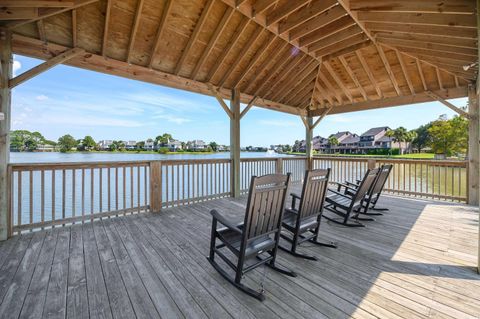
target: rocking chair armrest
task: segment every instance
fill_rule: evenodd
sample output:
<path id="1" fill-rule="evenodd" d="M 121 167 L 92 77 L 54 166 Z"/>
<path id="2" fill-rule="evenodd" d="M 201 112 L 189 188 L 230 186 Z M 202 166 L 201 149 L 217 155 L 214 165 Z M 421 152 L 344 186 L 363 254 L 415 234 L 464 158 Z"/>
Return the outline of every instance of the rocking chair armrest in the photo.
<path id="1" fill-rule="evenodd" d="M 284 210 L 294 214 L 298 214 L 298 210 L 291 208 L 287 208 Z"/>
<path id="2" fill-rule="evenodd" d="M 242 232 L 234 223 L 230 221 L 220 214 L 217 210 L 214 209 L 210 211 L 211 216 L 212 214 L 213 219 L 217 221 L 228 228 L 228 229 L 232 230 L 241 234 Z"/>
<path id="3" fill-rule="evenodd" d="M 297 194 L 293 193 L 292 193 L 289 195 L 297 199 L 301 199 L 301 196 Z"/>
<path id="4" fill-rule="evenodd" d="M 338 191 L 342 188 L 340 187 L 345 187 L 347 191 L 349 189 L 356 192 L 357 188 L 355 188 L 344 183 L 334 182 L 333 183 L 337 185 L 338 185 Z"/>
<path id="5" fill-rule="evenodd" d="M 328 189 L 328 191 L 336 194 L 346 198 L 351 199 L 350 197 L 344 194 L 334 190 L 330 189 Z M 327 196 L 328 198 L 328 195 Z"/>
<path id="6" fill-rule="evenodd" d="M 359 185 L 354 183 L 352 183 L 348 181 L 346 181 L 345 184 L 350 186 L 354 188 L 358 188 Z"/>

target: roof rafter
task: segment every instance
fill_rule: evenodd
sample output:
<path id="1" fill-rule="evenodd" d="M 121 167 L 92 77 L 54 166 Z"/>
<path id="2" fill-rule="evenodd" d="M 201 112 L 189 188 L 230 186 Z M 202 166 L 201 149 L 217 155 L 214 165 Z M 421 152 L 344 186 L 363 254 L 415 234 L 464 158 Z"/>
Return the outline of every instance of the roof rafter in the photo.
<path id="1" fill-rule="evenodd" d="M 139 0 L 137 4 L 137 8 L 136 8 L 134 20 L 130 37 L 127 52 L 127 57 L 126 59 L 127 63 L 130 63 L 131 55 L 133 48 L 140 20 L 141 15 L 142 13 L 144 0 Z"/>
<path id="2" fill-rule="evenodd" d="M 155 37 L 150 55 L 150 60 L 148 66 L 149 68 L 153 68 L 152 67 L 157 50 L 160 43 L 160 40 L 162 36 L 165 29 L 167 19 L 173 4 L 173 0 L 166 0 L 165 4 L 164 5 L 162 13 Z"/>

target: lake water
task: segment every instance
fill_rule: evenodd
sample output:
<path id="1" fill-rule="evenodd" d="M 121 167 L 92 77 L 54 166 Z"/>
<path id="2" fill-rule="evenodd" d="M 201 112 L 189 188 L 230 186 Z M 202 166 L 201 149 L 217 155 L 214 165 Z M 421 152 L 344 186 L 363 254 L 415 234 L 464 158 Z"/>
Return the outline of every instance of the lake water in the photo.
<path id="1" fill-rule="evenodd" d="M 131 153 L 98 153 L 82 152 L 70 153 L 48 152 L 12 152 L 10 155 L 10 163 L 48 163 L 77 162 L 90 162 L 113 161 L 127 161 L 162 160 L 167 160 L 202 159 L 218 159 L 229 158 L 230 153 L 224 152 L 205 154 L 142 154 L 133 152 Z M 290 155 L 264 152 L 241 152 L 241 157 L 246 158 L 279 157 L 284 157 Z"/>

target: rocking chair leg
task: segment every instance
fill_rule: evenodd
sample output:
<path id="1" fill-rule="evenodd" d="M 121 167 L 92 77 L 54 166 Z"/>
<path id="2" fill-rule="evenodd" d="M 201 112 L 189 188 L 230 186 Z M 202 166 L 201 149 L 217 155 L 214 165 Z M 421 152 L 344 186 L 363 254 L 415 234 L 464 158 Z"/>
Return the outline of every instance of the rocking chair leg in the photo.
<path id="1" fill-rule="evenodd" d="M 207 258 L 212 265 L 219 273 L 223 277 L 235 286 L 236 288 L 253 297 L 260 301 L 265 301 L 265 297 L 262 292 L 258 292 L 240 283 L 238 283 L 231 277 L 213 260 L 209 258 Z"/>
<path id="2" fill-rule="evenodd" d="M 375 219 L 370 217 L 361 217 L 357 215 L 358 216 L 353 216 L 352 219 L 364 221 L 375 221 Z"/>
<path id="3" fill-rule="evenodd" d="M 309 255 L 298 253 L 297 252 L 287 248 L 281 245 L 279 245 L 278 248 L 296 257 L 304 258 L 305 259 L 317 261 L 318 259 L 318 258 L 312 255 Z"/>
<path id="4" fill-rule="evenodd" d="M 279 265 L 274 264 L 276 263 L 269 263 L 271 262 L 264 264 L 274 270 L 291 277 L 297 277 L 297 275 L 294 271 L 290 270 L 289 269 Z"/>
<path id="5" fill-rule="evenodd" d="M 370 208 L 370 209 L 378 211 L 389 211 L 389 209 L 387 208 L 379 208 L 374 207 Z"/>

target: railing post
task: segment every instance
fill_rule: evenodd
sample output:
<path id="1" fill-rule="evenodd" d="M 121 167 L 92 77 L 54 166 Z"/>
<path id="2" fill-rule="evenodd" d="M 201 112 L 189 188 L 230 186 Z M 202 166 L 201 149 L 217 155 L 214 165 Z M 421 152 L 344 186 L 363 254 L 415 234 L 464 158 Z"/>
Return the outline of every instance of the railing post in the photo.
<path id="1" fill-rule="evenodd" d="M 368 159 L 367 166 L 368 164 L 368 169 L 375 169 L 376 167 L 376 160 L 374 159 Z"/>
<path id="2" fill-rule="evenodd" d="M 230 108 L 232 116 L 230 120 L 230 147 L 231 169 L 231 196 L 236 198 L 240 196 L 240 129 L 240 93 L 238 89 L 232 89 L 232 94 L 230 104 Z"/>
<path id="3" fill-rule="evenodd" d="M 160 212 L 162 207 L 162 161 L 151 161 L 150 164 L 150 212 Z"/>
<path id="4" fill-rule="evenodd" d="M 10 219 L 8 215 L 10 210 L 10 203 L 11 201 L 9 189 L 11 187 L 9 183 L 8 170 L 10 141 L 9 137 L 11 118 L 11 90 L 9 87 L 9 81 L 12 76 L 12 69 L 13 59 L 11 47 L 11 31 L 6 29 L 0 29 L 0 112 L 2 115 L 0 119 L 0 241 L 7 239 L 11 228 Z"/>
<path id="5" fill-rule="evenodd" d="M 277 158 L 276 161 L 276 174 L 283 174 L 283 159 L 281 158 Z"/>

